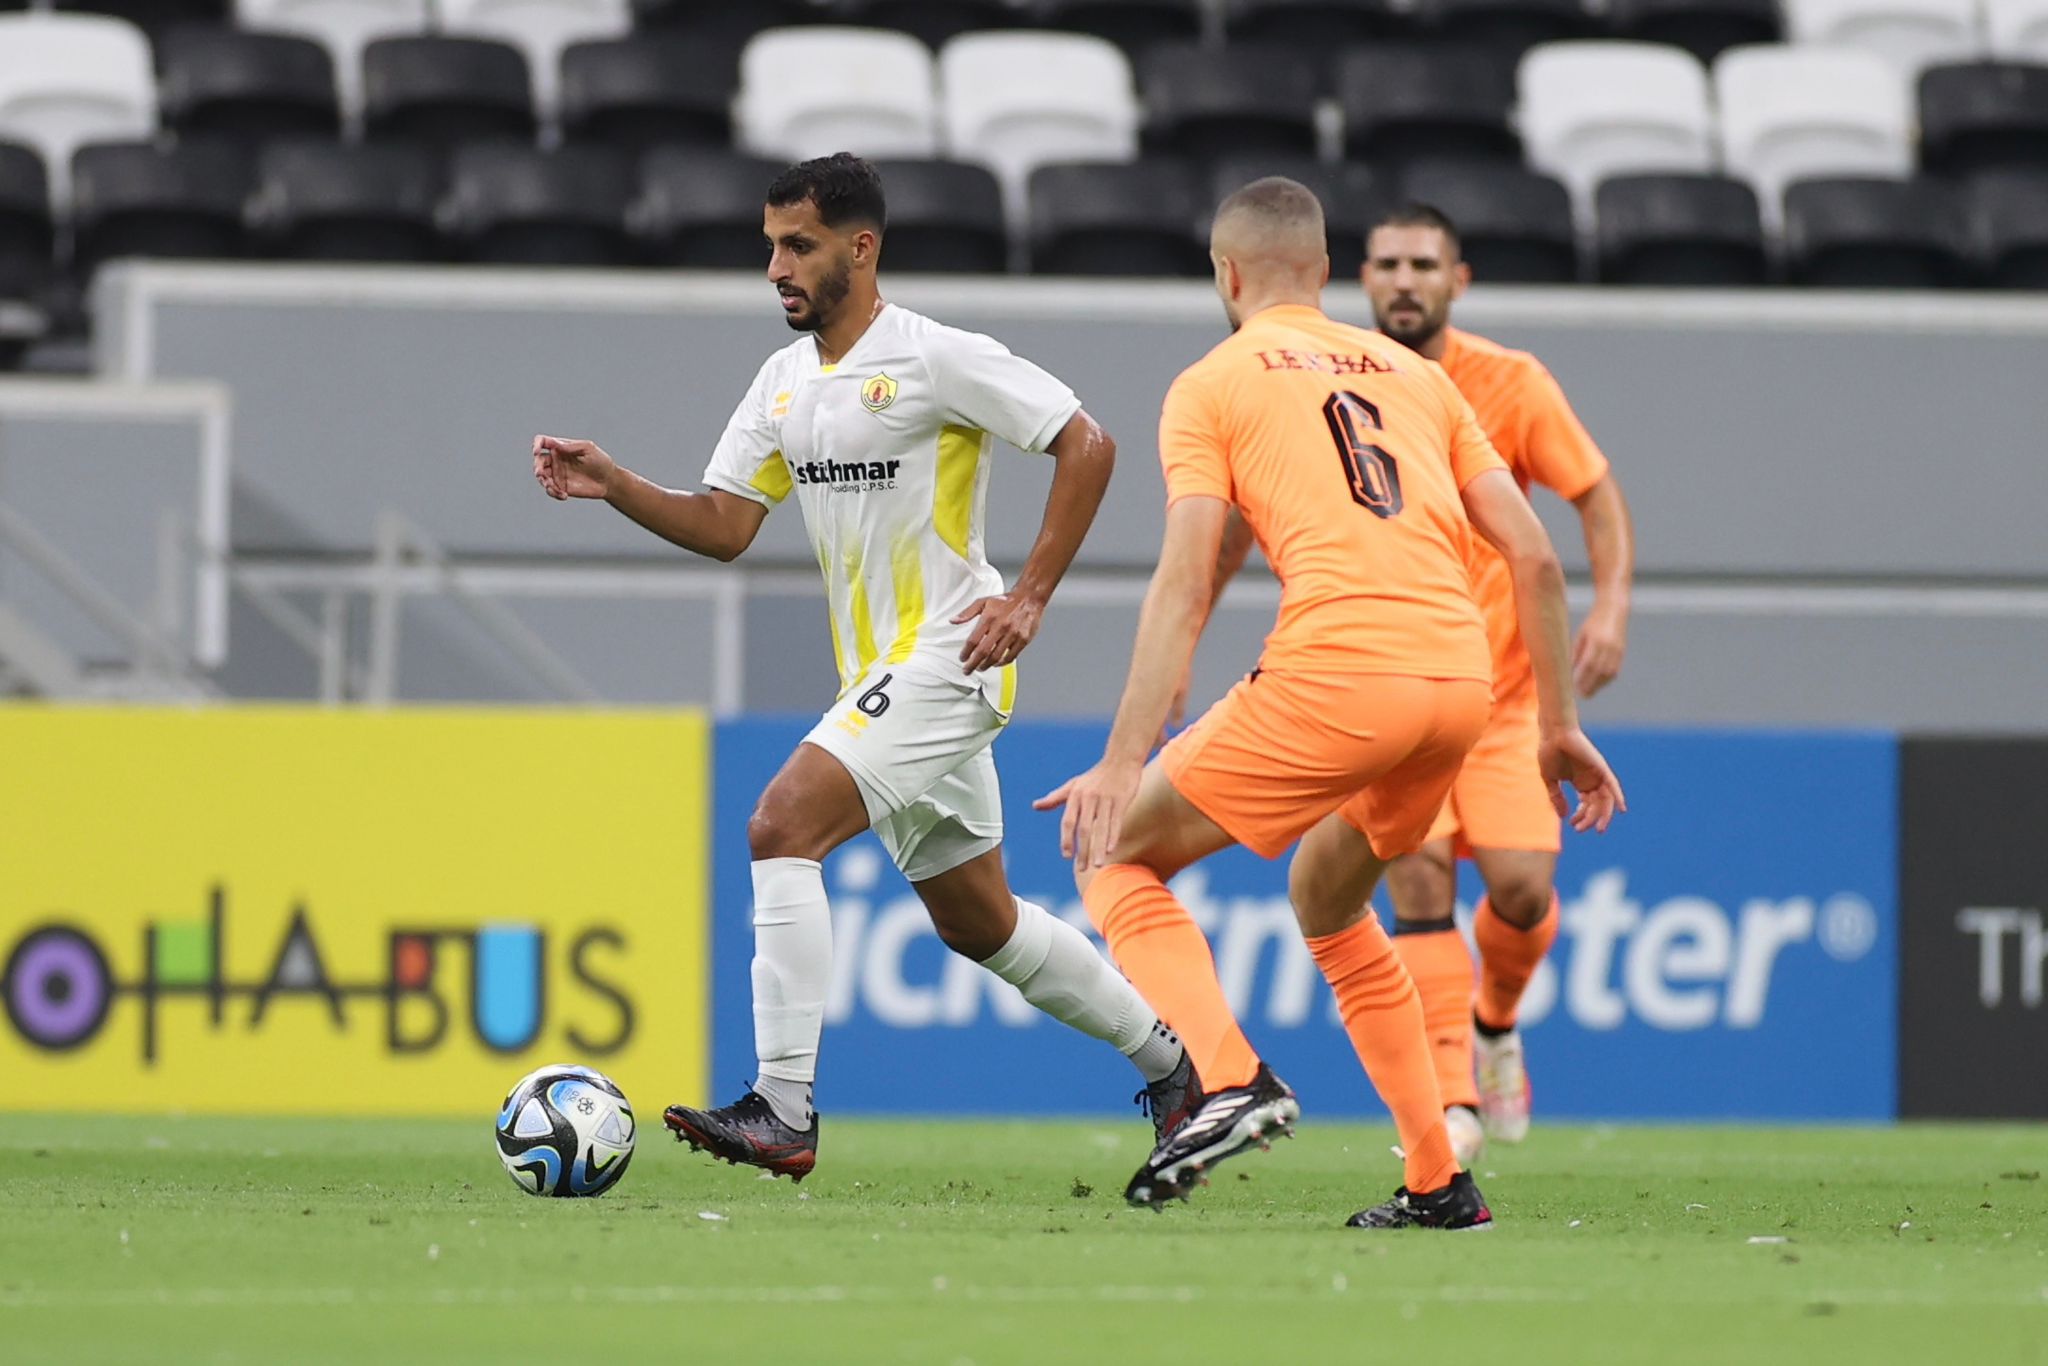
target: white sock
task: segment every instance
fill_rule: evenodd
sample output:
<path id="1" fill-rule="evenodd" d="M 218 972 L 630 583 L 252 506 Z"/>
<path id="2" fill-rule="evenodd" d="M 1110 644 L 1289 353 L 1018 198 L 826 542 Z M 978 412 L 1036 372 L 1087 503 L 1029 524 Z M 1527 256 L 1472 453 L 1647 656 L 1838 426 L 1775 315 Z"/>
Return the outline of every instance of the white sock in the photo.
<path id="1" fill-rule="evenodd" d="M 1149 1083 L 1169 1075 L 1182 1059 L 1183 1047 L 1131 984 L 1110 965 L 1080 931 L 1036 905 L 1017 898 L 1017 926 L 1008 943 L 981 965 L 1016 987 L 1032 1006 L 1092 1037 L 1111 1042 L 1136 1065 Z"/>
<path id="2" fill-rule="evenodd" d="M 759 1070 L 754 1086 L 784 1123 L 802 1131 L 812 1124 L 812 1089 L 831 969 L 832 935 L 830 911 L 819 861 L 796 858 L 757 859 L 751 866 L 754 900 L 755 953 L 751 967 L 756 1048 Z"/>

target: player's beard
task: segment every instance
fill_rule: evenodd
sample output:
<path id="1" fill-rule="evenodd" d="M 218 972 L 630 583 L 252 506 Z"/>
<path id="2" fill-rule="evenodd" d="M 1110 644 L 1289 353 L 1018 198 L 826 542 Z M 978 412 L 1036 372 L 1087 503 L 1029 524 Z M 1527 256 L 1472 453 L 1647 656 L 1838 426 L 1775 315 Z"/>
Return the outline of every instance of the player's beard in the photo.
<path id="1" fill-rule="evenodd" d="M 1396 324 L 1388 313 L 1375 309 L 1375 323 L 1379 331 L 1413 350 L 1418 350 L 1427 345 L 1439 335 L 1448 322 L 1448 307 L 1438 310 L 1421 307 L 1419 320 L 1411 324 Z"/>
<path id="2" fill-rule="evenodd" d="M 851 291 L 851 258 L 841 258 L 833 270 L 820 280 L 815 289 L 804 293 L 808 306 L 806 312 L 786 314 L 786 321 L 794 331 L 818 331 L 829 322 L 832 315 Z"/>

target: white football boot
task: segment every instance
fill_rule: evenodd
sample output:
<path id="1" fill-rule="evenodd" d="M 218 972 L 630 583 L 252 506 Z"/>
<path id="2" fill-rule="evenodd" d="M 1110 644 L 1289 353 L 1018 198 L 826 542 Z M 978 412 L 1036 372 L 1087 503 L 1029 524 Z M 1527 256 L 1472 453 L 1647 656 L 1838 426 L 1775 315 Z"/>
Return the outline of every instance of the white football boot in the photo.
<path id="1" fill-rule="evenodd" d="M 1522 1040 L 1517 1029 L 1494 1038 L 1476 1030 L 1474 1039 L 1477 1080 L 1480 1097 L 1480 1114 L 1486 1136 L 1501 1143 L 1517 1144 L 1526 1137 L 1530 1123 L 1530 1092 Z"/>
<path id="2" fill-rule="evenodd" d="M 1486 1133 L 1479 1115 L 1471 1107 L 1459 1105 L 1448 1108 L 1445 1113 L 1446 1127 L 1454 1155 L 1460 1166 L 1469 1169 L 1479 1160 L 1485 1149 Z"/>

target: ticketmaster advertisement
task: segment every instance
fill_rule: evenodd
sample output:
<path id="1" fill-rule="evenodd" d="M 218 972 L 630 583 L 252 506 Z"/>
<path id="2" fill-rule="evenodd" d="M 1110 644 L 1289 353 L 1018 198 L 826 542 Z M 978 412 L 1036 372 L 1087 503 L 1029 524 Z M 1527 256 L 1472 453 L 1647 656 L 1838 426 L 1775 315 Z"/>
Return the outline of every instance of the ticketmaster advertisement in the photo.
<path id="1" fill-rule="evenodd" d="M 1523 1010 L 1537 1113 L 1562 1118 L 1876 1120 L 1896 1115 L 1896 740 L 1873 733 L 1610 731 L 1599 736 L 1625 783 L 1631 810 L 1606 837 L 1568 836 L 1559 874 L 1563 916 L 1558 945 L 1532 985 Z M 1109 1048 L 1036 1015 L 1012 989 L 940 946 L 920 904 L 873 839 L 865 835 L 827 861 L 836 951 L 817 1095 L 826 1113 L 1126 1114 L 1134 1127 L 1137 1074 Z M 1296 929 L 1285 896 L 1284 866 L 1233 850 L 1184 873 L 1173 885 L 1212 940 L 1223 984 L 1257 1048 L 1300 1093 L 1307 1117 L 1381 1115 Z M 802 720 L 744 720 L 717 727 L 714 817 L 713 1093 L 733 1100 L 751 1077 L 749 875 L 744 827 L 754 799 L 809 726 Z M 1018 721 L 996 745 L 1009 827 L 1007 863 L 1017 893 L 1089 928 L 1058 847 L 1056 818 L 1031 812 L 1029 802 L 1099 756 L 1101 727 Z M 1479 892 L 1468 871 L 1466 906 Z"/>
<path id="2" fill-rule="evenodd" d="M 590 1063 L 613 1075 L 646 1115 L 672 1099 L 703 1096 L 706 1058 L 707 723 L 697 714 L 582 714 L 423 708 L 397 712 L 261 708 L 184 710 L 0 708 L 0 746 L 10 780 L 0 787 L 0 1059 L 11 1106 L 41 1110 L 488 1114 L 522 1073 L 554 1060 Z"/>

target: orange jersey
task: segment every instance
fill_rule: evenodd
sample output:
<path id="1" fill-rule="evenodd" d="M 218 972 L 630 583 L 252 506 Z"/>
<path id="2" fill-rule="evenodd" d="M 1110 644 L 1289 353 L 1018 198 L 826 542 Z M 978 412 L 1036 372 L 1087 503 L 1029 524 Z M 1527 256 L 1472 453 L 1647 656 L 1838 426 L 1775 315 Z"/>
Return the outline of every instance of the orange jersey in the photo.
<path id="1" fill-rule="evenodd" d="M 1238 506 L 1283 588 L 1279 615 L 1262 651 L 1261 668 L 1315 674 L 1386 674 L 1491 681 L 1493 671 L 1484 624 L 1473 597 L 1467 559 L 1473 535 L 1459 495 L 1466 484 L 1487 470 L 1505 468 L 1468 404 L 1441 369 L 1385 336 L 1333 321 L 1309 306 L 1264 309 L 1177 379 L 1164 401 L 1159 442 L 1169 501 L 1206 494 Z"/>
<path id="2" fill-rule="evenodd" d="M 1532 484 L 1542 485 L 1568 501 L 1579 498 L 1608 474 L 1608 462 L 1574 412 L 1554 377 L 1535 356 L 1456 329 L 1446 329 L 1447 344 L 1441 365 L 1476 412 L 1482 426 L 1526 495 Z M 1500 555 L 1481 538 L 1473 536 L 1472 585 L 1486 618 L 1497 697 L 1511 697 L 1533 684 L 1532 664 L 1520 637 L 1509 569 Z"/>

